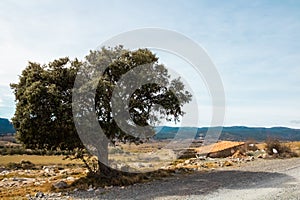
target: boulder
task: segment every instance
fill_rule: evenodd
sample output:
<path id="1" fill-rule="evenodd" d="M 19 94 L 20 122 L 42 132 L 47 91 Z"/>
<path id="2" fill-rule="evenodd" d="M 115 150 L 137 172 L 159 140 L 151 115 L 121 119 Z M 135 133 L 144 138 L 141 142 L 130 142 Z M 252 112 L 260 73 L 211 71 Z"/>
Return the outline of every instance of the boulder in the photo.
<path id="1" fill-rule="evenodd" d="M 60 181 L 58 182 L 53 184 L 53 187 L 57 189 L 63 189 L 68 187 L 68 184 L 64 181 Z"/>

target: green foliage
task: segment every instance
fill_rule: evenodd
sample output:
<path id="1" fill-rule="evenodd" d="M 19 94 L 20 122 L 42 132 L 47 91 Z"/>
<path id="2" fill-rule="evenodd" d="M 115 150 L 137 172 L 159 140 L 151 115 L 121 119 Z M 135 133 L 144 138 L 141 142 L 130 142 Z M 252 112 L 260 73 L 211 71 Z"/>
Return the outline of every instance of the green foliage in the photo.
<path id="1" fill-rule="evenodd" d="M 106 136 L 110 139 L 110 142 L 115 143 L 116 141 L 141 143 L 141 138 L 132 136 L 135 130 L 131 129 L 131 135 L 124 131 L 117 124 L 114 118 L 118 113 L 113 113 L 112 106 L 112 101 L 114 89 L 116 89 L 117 85 L 125 90 L 135 85 L 139 84 L 137 78 L 144 80 L 148 77 L 155 76 L 158 81 L 165 86 L 161 86 L 155 83 L 144 84 L 133 92 L 130 97 L 128 109 L 132 120 L 136 125 L 144 127 L 152 123 L 158 122 L 161 119 L 156 116 L 158 112 L 165 118 L 170 121 L 179 121 L 180 117 L 185 113 L 182 110 L 182 106 L 191 100 L 191 94 L 184 90 L 184 86 L 180 79 L 176 79 L 170 80 L 170 76 L 164 65 L 158 63 L 158 58 L 150 51 L 146 49 L 141 49 L 134 51 L 126 50 L 121 46 L 110 49 L 101 48 L 101 51 L 93 51 L 86 57 L 87 63 L 83 65 L 82 80 L 91 80 L 79 89 L 81 94 L 82 99 L 80 103 L 80 109 L 81 117 L 84 117 L 84 112 L 89 109 L 84 107 L 86 102 L 91 101 L 90 94 L 91 88 L 96 89 L 95 105 L 99 123 Z M 125 79 L 126 83 L 122 81 L 122 76 L 135 69 L 135 72 L 131 79 Z M 122 96 L 117 104 L 123 109 L 122 102 L 126 102 L 126 97 Z M 104 67 L 105 69 L 104 74 L 94 75 Z M 140 66 L 147 67 L 148 70 L 136 70 Z M 154 107 L 154 105 L 161 105 L 161 107 Z M 177 97 L 180 97 L 180 102 Z M 155 132 L 152 129 L 152 134 Z"/>
<path id="2" fill-rule="evenodd" d="M 165 84 L 164 86 L 154 83 L 142 85 L 140 88 L 136 89 L 130 97 L 128 110 L 134 123 L 140 126 L 146 126 L 152 123 L 158 122 L 161 118 L 156 117 L 155 113 L 160 113 L 160 115 L 170 121 L 179 121 L 184 112 L 182 110 L 182 106 L 191 100 L 191 94 L 187 91 L 185 91 L 183 83 L 178 79 L 171 80 L 167 70 L 164 65 L 158 64 L 158 57 L 150 51 L 146 49 L 141 49 L 134 51 L 125 50 L 121 45 L 114 48 L 103 48 L 98 51 L 91 51 L 84 62 L 79 62 L 76 58 L 73 62 L 67 58 L 62 58 L 45 65 L 30 62 L 19 78 L 19 82 L 11 85 L 15 95 L 16 101 L 16 111 L 12 121 L 17 133 L 17 138 L 26 146 L 24 148 L 53 150 L 57 149 L 64 150 L 85 149 L 76 131 L 74 124 L 72 109 L 72 99 L 73 89 L 76 77 L 79 74 L 90 81 L 82 85 L 77 92 L 82 93 L 80 101 L 80 108 L 83 108 L 77 117 L 85 117 L 85 106 L 87 101 L 95 101 L 95 108 L 100 126 L 111 143 L 118 141 L 125 142 L 142 142 L 142 138 L 135 137 L 122 130 L 114 120 L 111 101 L 114 89 L 123 75 L 141 65 L 147 65 L 150 70 L 141 72 L 135 75 L 145 77 L 155 74 L 158 80 Z M 95 99 L 91 99 L 89 94 L 91 88 L 95 88 Z M 101 74 L 97 74 L 103 66 L 105 67 L 105 71 Z M 154 114 L 152 107 L 157 104 L 162 106 L 154 109 Z M 120 87 L 125 87 L 125 83 L 121 82 Z M 130 79 L 134 85 L 135 79 Z M 76 157 L 84 158 L 83 155 Z"/>
<path id="3" fill-rule="evenodd" d="M 14 89 L 14 92 L 17 104 L 15 114 L 12 120 L 17 132 L 17 139 L 21 141 L 25 146 L 25 148 L 36 149 L 45 149 L 49 150 L 54 148 L 67 149 L 72 149 L 81 145 L 80 139 L 77 135 L 72 119 L 72 109 L 71 105 L 72 101 L 72 90 L 77 71 L 80 64 L 77 60 L 71 61 L 67 58 L 63 58 L 42 66 L 39 64 L 30 62 L 19 78 L 19 83 L 15 84 L 11 84 L 11 88 Z"/>

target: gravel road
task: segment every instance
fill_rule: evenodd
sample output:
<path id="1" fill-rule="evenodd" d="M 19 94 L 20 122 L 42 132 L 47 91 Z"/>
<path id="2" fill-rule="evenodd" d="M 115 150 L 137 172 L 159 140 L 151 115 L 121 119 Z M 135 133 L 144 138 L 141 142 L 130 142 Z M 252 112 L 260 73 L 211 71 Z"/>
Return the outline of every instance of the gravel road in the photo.
<path id="1" fill-rule="evenodd" d="M 74 199 L 157 199 L 161 200 L 186 199 L 202 199 L 206 200 L 215 199 L 229 200 L 240 199 L 264 199 L 268 200 L 279 199 L 291 199 L 300 200 L 300 158 L 292 158 L 294 159 L 276 160 L 258 160 L 244 164 L 239 167 L 230 167 L 222 168 L 208 172 L 196 172 L 192 174 L 184 175 L 181 174 L 144 184 L 138 184 L 124 188 L 116 187 L 100 192 L 78 192 L 72 195 Z"/>

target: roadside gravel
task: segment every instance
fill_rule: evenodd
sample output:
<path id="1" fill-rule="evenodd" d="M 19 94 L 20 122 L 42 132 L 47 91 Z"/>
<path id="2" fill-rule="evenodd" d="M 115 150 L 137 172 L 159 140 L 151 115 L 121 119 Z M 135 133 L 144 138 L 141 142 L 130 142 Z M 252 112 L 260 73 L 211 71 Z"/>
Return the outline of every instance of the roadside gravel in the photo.
<path id="1" fill-rule="evenodd" d="M 138 184 L 126 187 L 115 187 L 108 189 L 101 189 L 94 191 L 79 191 L 69 195 L 74 199 L 157 199 L 161 200 L 186 199 L 203 199 L 207 200 L 212 199 L 228 199 L 232 200 L 237 199 L 291 199 L 300 200 L 300 158 L 289 159 L 267 160 L 261 159 L 246 163 L 238 167 L 229 167 L 221 168 L 207 172 L 196 172 L 192 174 L 178 174 L 164 179 L 142 184 Z"/>

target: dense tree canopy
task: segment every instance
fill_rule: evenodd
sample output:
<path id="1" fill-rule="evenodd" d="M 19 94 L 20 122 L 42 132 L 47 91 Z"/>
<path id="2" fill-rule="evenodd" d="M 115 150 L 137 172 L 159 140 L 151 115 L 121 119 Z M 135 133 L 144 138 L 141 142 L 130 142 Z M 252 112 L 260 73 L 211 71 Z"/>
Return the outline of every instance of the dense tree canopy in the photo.
<path id="1" fill-rule="evenodd" d="M 154 122 L 158 122 L 163 117 L 169 120 L 179 121 L 180 117 L 185 113 L 182 110 L 182 106 L 191 100 L 191 94 L 184 89 L 184 85 L 179 78 L 171 80 L 167 70 L 164 65 L 158 63 L 158 57 L 147 49 L 141 49 L 133 51 L 126 50 L 121 46 L 113 48 L 102 48 L 101 50 L 91 51 L 84 61 L 80 62 L 76 59 L 73 61 L 67 58 L 62 58 L 45 65 L 30 62 L 19 78 L 19 82 L 15 84 L 11 84 L 11 87 L 14 91 L 17 105 L 15 114 L 12 120 L 17 132 L 18 139 L 28 148 L 64 149 L 85 148 L 76 132 L 72 111 L 72 95 L 75 79 L 78 74 L 90 80 L 82 85 L 76 92 L 80 91 L 83 93 L 78 117 L 85 117 L 85 112 L 90 109 L 86 106 L 86 102 L 91 100 L 95 102 L 94 107 L 98 121 L 102 130 L 111 143 L 118 141 L 127 142 L 140 142 L 151 135 L 139 137 L 141 135 L 129 134 L 120 127 L 121 123 L 118 124 L 114 117 L 118 115 L 119 110 L 112 108 L 114 89 L 128 89 L 133 85 L 137 85 L 139 78 L 156 77 L 157 83 L 138 83 L 141 87 L 134 89 L 133 94 L 122 96 L 116 101 L 114 105 L 127 106 L 130 118 L 135 125 L 130 125 L 127 127 L 134 128 L 135 126 L 145 127 Z M 136 71 L 133 78 L 122 80 L 122 77 L 140 66 L 147 67 L 147 70 Z M 95 99 L 91 99 L 87 94 L 93 88 L 95 88 Z M 101 74 L 97 74 L 103 66 L 105 70 Z M 126 102 L 126 98 L 129 101 L 128 105 L 123 105 L 122 102 Z"/>
<path id="2" fill-rule="evenodd" d="M 14 90 L 15 97 L 17 102 L 15 114 L 12 120 L 17 133 L 17 138 L 28 148 L 37 149 L 54 149 L 58 148 L 71 150 L 77 147 L 82 147 L 82 145 L 75 129 L 72 118 L 72 90 L 77 71 L 81 64 L 81 63 L 76 60 L 71 62 L 68 58 L 63 58 L 42 66 L 42 65 L 30 62 L 19 78 L 19 83 L 10 85 Z"/>

